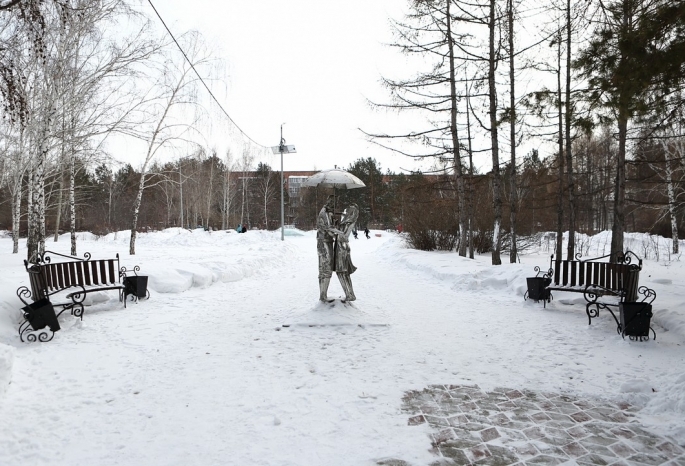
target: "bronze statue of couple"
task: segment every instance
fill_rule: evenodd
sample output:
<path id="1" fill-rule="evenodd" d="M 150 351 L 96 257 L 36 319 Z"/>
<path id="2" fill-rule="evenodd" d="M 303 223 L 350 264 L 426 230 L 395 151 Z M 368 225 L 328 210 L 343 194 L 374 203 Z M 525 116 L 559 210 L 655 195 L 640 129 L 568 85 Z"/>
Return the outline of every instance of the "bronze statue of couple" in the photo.
<path id="1" fill-rule="evenodd" d="M 327 294 L 332 272 L 335 271 L 345 293 L 344 302 L 357 300 L 354 293 L 350 276 L 357 269 L 352 263 L 350 254 L 349 237 L 354 228 L 359 214 L 359 210 L 357 204 L 351 204 L 345 211 L 337 228 L 333 221 L 334 197 L 330 195 L 327 201 L 319 213 L 317 219 L 317 247 L 319 266 L 319 276 L 320 300 L 324 302 L 332 302 L 332 299 L 328 299 Z"/>

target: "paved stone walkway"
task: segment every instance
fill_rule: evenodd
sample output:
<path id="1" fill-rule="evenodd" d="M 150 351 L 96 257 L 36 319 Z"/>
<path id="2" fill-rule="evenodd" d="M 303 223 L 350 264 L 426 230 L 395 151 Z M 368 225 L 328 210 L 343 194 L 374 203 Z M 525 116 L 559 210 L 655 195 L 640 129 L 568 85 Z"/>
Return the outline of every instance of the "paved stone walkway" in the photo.
<path id="1" fill-rule="evenodd" d="M 436 385 L 423 390 L 406 392 L 403 409 L 410 414 L 408 422 L 409 426 L 427 423 L 436 431 L 429 436 L 434 452 L 439 458 L 434 466 L 475 464 L 480 465 L 545 465 L 568 464 L 591 465 L 652 465 L 685 466 L 685 448 L 666 437 L 655 435 L 640 427 L 634 417 L 637 409 L 627 404 L 602 401 L 590 401 L 556 393 L 546 393 L 500 388 L 487 393 L 477 386 L 457 385 Z M 379 464 L 390 466 L 402 466 L 408 463 L 396 460 L 387 460 Z"/>

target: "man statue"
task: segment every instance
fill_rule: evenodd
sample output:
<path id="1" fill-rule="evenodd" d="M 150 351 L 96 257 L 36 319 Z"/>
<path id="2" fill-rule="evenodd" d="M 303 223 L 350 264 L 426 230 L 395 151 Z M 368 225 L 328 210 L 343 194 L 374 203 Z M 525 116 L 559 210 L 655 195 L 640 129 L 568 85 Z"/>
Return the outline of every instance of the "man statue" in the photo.
<path id="1" fill-rule="evenodd" d="M 329 196 L 325 204 L 318 214 L 317 221 L 317 247 L 319 270 L 318 276 L 320 292 L 320 300 L 324 302 L 329 302 L 327 292 L 334 267 L 334 240 L 337 230 L 334 229 L 332 216 L 334 199 L 333 196 Z"/>
<path id="2" fill-rule="evenodd" d="M 346 210 L 340 222 L 340 230 L 336 230 L 335 257 L 335 270 L 342 287 L 345 293 L 345 302 L 356 300 L 353 289 L 350 275 L 356 271 L 356 267 L 352 264 L 350 253 L 349 238 L 350 234 L 355 228 L 355 224 L 359 214 L 359 210 L 357 204 L 352 204 Z"/>

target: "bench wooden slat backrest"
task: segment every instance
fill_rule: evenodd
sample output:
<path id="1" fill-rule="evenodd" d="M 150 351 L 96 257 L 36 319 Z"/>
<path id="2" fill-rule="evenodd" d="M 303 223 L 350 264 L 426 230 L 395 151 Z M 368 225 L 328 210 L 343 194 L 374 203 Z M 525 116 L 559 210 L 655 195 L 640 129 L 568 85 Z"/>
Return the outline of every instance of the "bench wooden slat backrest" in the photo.
<path id="1" fill-rule="evenodd" d="M 64 289 L 76 285 L 90 286 L 97 285 L 115 285 L 120 283 L 119 272 L 119 263 L 118 259 L 85 260 L 68 262 L 46 263 L 36 266 L 41 270 L 45 283 L 45 288 L 50 292 Z M 32 289 L 37 290 L 37 289 L 32 281 Z"/>
<path id="2" fill-rule="evenodd" d="M 630 264 L 572 260 L 554 260 L 552 281 L 554 286 L 561 287 L 584 287 L 588 285 L 597 285 L 615 291 L 626 291 L 625 299 L 629 302 L 636 300 L 637 294 L 640 268 Z"/>

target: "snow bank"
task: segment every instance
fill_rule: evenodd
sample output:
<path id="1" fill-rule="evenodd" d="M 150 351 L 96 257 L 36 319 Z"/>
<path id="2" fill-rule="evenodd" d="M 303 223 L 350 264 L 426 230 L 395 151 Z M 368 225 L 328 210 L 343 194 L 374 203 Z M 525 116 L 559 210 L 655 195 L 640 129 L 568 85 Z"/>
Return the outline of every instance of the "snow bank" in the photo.
<path id="1" fill-rule="evenodd" d="M 244 234 L 233 234 L 223 231 L 186 230 L 179 228 L 171 228 L 162 231 L 138 234 L 136 244 L 136 256 L 129 256 L 130 231 L 122 231 L 102 236 L 98 236 L 88 232 L 78 232 L 77 237 L 77 251 L 80 258 L 86 252 L 90 252 L 93 259 L 113 257 L 119 253 L 120 264 L 132 270 L 135 265 L 140 266 L 140 274 L 149 275 L 148 286 L 152 293 L 180 293 L 193 288 L 206 288 L 217 282 L 234 282 L 253 275 L 261 269 L 284 263 L 292 256 L 293 246 L 280 240 L 280 232 L 250 231 Z M 26 254 L 26 240 L 20 240 L 20 254 L 11 254 L 12 246 L 11 238 L 6 235 L 0 238 L 0 262 L 2 266 L 0 277 L 0 396 L 11 375 L 13 348 L 7 345 L 19 345 L 17 329 L 22 319 L 20 310 L 23 305 L 16 295 L 17 288 L 29 285 L 23 262 Z M 46 243 L 46 250 L 68 255 L 70 249 L 70 234 L 61 235 L 57 244 L 50 239 Z M 117 292 L 104 292 L 88 295 L 86 305 L 116 300 Z M 197 257 L 204 253 L 207 257 Z"/>

